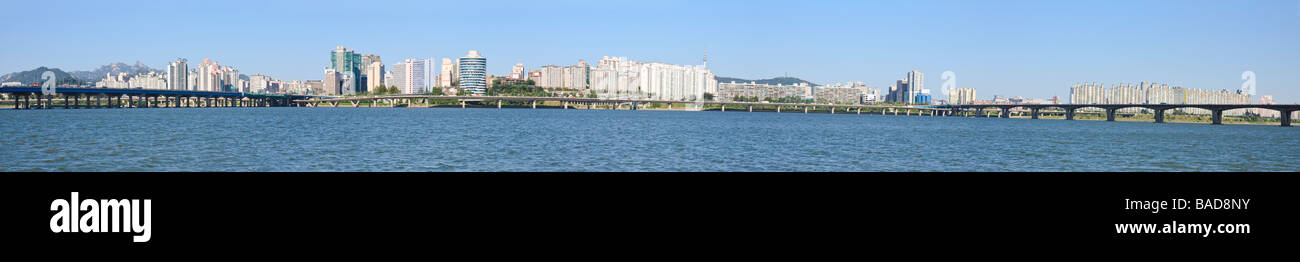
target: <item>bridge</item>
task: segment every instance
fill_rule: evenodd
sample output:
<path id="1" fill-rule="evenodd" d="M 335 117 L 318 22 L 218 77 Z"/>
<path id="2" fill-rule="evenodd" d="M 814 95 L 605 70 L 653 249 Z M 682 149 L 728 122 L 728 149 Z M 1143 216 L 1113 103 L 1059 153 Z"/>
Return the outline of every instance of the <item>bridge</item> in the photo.
<path id="1" fill-rule="evenodd" d="M 1064 111 L 1066 120 L 1074 120 L 1077 110 L 1087 108 L 1097 108 L 1105 111 L 1106 121 L 1115 121 L 1116 112 L 1121 109 L 1134 108 L 1153 110 L 1155 123 L 1164 123 L 1164 113 L 1170 110 L 1182 108 L 1193 108 L 1206 110 L 1212 112 L 1212 124 L 1222 125 L 1223 112 L 1229 110 L 1254 108 L 1274 110 L 1280 112 L 1281 126 L 1291 126 L 1291 114 L 1300 110 L 1300 105 L 1271 105 L 1249 104 L 994 104 L 978 105 L 964 104 L 962 105 L 944 105 L 939 107 L 950 109 L 957 115 L 969 115 L 973 112 L 976 116 L 985 115 L 985 110 L 992 108 L 998 110 L 998 118 L 1010 118 L 1010 111 L 1017 108 L 1028 109 L 1032 119 L 1038 119 L 1042 110 L 1052 108 Z"/>
<path id="2" fill-rule="evenodd" d="M 55 88 L 55 95 L 44 95 L 39 87 L 0 87 L 0 93 L 10 94 L 13 98 L 15 109 L 48 109 L 57 107 L 55 99 L 63 99 L 62 107 L 66 109 L 77 108 L 152 108 L 175 107 L 285 107 L 294 105 L 290 101 L 309 98 L 316 98 L 320 96 L 255 94 L 236 92 L 217 92 L 170 90 L 94 88 Z"/>
<path id="3" fill-rule="evenodd" d="M 782 112 L 782 108 L 794 107 L 806 113 L 810 110 L 825 109 L 834 114 L 840 112 L 861 114 L 863 109 L 881 109 L 880 113 L 884 114 L 889 111 L 896 115 L 900 113 L 911 115 L 949 116 L 951 109 L 928 106 L 859 105 L 820 104 L 812 103 L 773 103 L 751 102 L 693 101 L 590 98 L 558 97 L 504 96 L 444 96 L 422 95 L 384 95 L 382 96 L 359 96 L 330 98 L 320 97 L 301 99 L 291 101 L 299 106 L 315 107 L 325 103 L 335 107 L 342 103 L 359 108 L 363 102 L 368 102 L 371 106 L 383 102 L 393 105 L 412 105 L 421 104 L 428 105 L 431 100 L 458 100 L 463 108 L 467 107 L 466 101 L 477 101 L 487 103 L 495 102 L 498 108 L 503 107 L 503 102 L 525 102 L 530 104 L 531 108 L 537 108 L 538 102 L 557 102 L 562 104 L 564 109 L 581 107 L 590 109 L 595 105 L 608 105 L 610 110 L 626 109 L 636 110 L 647 104 L 665 104 L 670 109 L 675 105 L 719 105 L 721 111 L 727 111 L 727 106 L 740 107 L 752 113 L 755 108 L 766 109 Z"/>

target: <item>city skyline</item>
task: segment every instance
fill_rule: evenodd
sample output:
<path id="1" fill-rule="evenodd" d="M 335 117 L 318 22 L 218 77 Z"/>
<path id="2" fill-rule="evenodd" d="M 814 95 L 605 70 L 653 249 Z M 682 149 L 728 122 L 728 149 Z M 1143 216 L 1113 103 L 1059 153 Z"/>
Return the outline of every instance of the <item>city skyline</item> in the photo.
<path id="1" fill-rule="evenodd" d="M 954 71 L 962 80 L 957 87 L 977 89 L 981 100 L 997 95 L 1043 98 L 1069 96 L 1068 87 L 1077 82 L 1133 83 L 1154 82 L 1205 90 L 1234 90 L 1241 86 L 1241 71 L 1258 73 L 1258 95 L 1272 95 L 1277 103 L 1300 103 L 1300 58 L 1293 47 L 1297 39 L 1300 1 L 1263 1 L 1247 3 L 1187 1 L 1165 2 L 1161 1 L 1086 3 L 1007 1 L 976 2 L 942 1 L 914 2 L 874 1 L 862 3 L 818 2 L 792 6 L 769 2 L 714 2 L 695 4 L 683 1 L 667 1 L 648 6 L 626 3 L 567 1 L 546 8 L 513 1 L 470 6 L 453 3 L 388 2 L 384 7 L 357 7 L 363 13 L 383 14 L 398 10 L 431 10 L 428 18 L 395 18 L 412 25 L 398 28 L 375 28 L 371 21 L 358 20 L 356 25 L 325 25 L 318 20 L 340 12 L 327 8 L 334 5 L 311 2 L 259 3 L 261 10 L 238 10 L 228 24 L 188 22 L 141 32 L 131 25 L 153 23 L 149 16 L 131 17 L 142 4 L 158 7 L 160 13 L 194 13 L 199 10 L 228 11 L 249 2 L 231 1 L 219 4 L 116 1 L 112 3 L 82 2 L 53 3 L 58 8 L 86 14 L 48 21 L 23 13 L 0 33 L 32 41 L 10 42 L 0 49 L 0 73 L 19 72 L 42 66 L 82 71 L 113 62 L 143 61 L 152 68 L 164 68 L 178 56 L 195 61 L 208 57 L 237 67 L 241 72 L 294 80 L 321 80 L 320 69 L 330 64 L 319 55 L 339 45 L 395 60 L 416 57 L 457 58 L 467 50 L 478 50 L 495 62 L 488 63 L 487 74 L 506 75 L 517 62 L 531 69 L 549 64 L 566 65 L 578 60 L 597 61 L 603 56 L 620 56 L 639 61 L 686 65 L 700 65 L 707 49 L 710 69 L 717 76 L 757 79 L 791 75 L 817 83 L 862 82 L 874 89 L 887 89 L 904 71 L 923 71 L 936 97 L 942 97 L 940 71 Z M 83 38 L 131 39 L 145 32 L 162 41 L 108 41 L 87 46 Z M 75 27 L 84 28 L 88 21 L 109 21 L 103 28 L 74 34 L 47 33 Z M 634 12 L 614 12 L 633 8 L 647 12 L 670 10 L 680 13 L 674 20 Z M 541 14 L 569 16 L 606 23 L 558 21 Z M 476 25 L 458 18 L 474 14 L 495 16 Z M 462 41 L 439 41 L 470 33 L 481 33 L 484 37 Z M 189 32 L 221 27 L 216 37 Z M 242 21 L 253 16 L 273 23 Z M 324 34 L 340 29 L 354 34 Z M 915 37 L 899 39 L 898 31 Z M 464 14 L 445 10 L 468 10 Z"/>

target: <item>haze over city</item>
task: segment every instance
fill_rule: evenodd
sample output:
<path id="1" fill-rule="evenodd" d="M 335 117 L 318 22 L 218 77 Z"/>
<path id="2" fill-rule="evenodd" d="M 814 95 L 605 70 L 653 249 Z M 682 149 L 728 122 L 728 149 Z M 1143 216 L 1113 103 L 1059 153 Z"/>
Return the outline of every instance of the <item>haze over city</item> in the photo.
<path id="1" fill-rule="evenodd" d="M 821 84 L 862 81 L 873 88 L 886 88 L 910 70 L 923 71 L 931 89 L 941 88 L 941 71 L 956 71 L 959 87 L 977 89 L 982 100 L 994 96 L 1067 97 L 1073 83 L 1132 84 L 1144 81 L 1209 90 L 1239 89 L 1243 70 L 1257 73 L 1258 95 L 1273 95 L 1278 103 L 1300 102 L 1300 0 L 1262 1 L 812 1 L 804 2 L 770 1 L 516 1 L 436 2 L 414 1 L 214 1 L 190 2 L 144 1 L 75 1 L 11 3 L 1 11 L 10 17 L 0 29 L 7 40 L 0 47 L 0 75 L 45 66 L 70 70 L 87 70 L 110 63 L 140 61 L 159 70 L 178 57 L 199 60 L 206 58 L 237 67 L 244 74 L 264 74 L 283 79 L 320 80 L 331 51 L 338 45 L 394 61 L 407 58 L 455 58 L 477 49 L 488 59 L 488 74 L 507 74 L 516 62 L 532 68 L 550 64 L 565 65 L 612 56 L 685 65 L 700 64 L 707 52 L 709 69 L 718 76 L 758 79 L 789 75 Z"/>

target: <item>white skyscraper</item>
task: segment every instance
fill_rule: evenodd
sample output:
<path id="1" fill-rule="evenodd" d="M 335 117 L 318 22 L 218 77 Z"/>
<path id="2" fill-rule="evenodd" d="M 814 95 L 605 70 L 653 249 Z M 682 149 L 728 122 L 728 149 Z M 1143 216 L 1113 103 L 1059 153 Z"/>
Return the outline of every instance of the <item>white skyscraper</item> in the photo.
<path id="1" fill-rule="evenodd" d="M 917 103 L 916 97 L 925 89 L 924 84 L 924 74 L 917 70 L 913 70 L 907 74 L 906 80 L 907 86 L 906 95 L 907 103 Z"/>
<path id="2" fill-rule="evenodd" d="M 434 59 L 407 59 L 402 62 L 393 65 L 394 82 L 388 84 L 396 86 L 402 93 L 413 94 L 424 93 L 430 91 L 434 83 L 433 64 Z"/>
<path id="3" fill-rule="evenodd" d="M 458 67 L 459 88 L 477 95 L 484 95 L 488 86 L 488 76 L 486 72 L 487 62 L 485 57 L 479 55 L 478 51 L 474 50 L 470 50 L 467 55 L 458 59 L 457 67 Z"/>

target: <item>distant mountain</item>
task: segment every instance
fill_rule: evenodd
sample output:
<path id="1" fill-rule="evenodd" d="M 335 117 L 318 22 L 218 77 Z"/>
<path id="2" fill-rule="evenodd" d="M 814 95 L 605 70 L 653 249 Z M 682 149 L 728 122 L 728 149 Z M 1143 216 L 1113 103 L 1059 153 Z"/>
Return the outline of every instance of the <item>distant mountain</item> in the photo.
<path id="1" fill-rule="evenodd" d="M 715 79 L 720 83 L 728 83 L 733 82 L 740 83 L 745 83 L 754 82 L 758 84 L 765 84 L 774 85 L 778 84 L 785 85 L 795 85 L 801 83 L 806 83 L 812 86 L 820 86 L 816 84 L 808 81 L 793 77 L 778 77 L 769 79 L 751 80 L 742 79 L 738 78 L 722 77 L 719 76 Z"/>
<path id="2" fill-rule="evenodd" d="M 106 75 L 110 73 L 115 75 L 119 73 L 125 73 L 129 76 L 134 76 L 140 73 L 154 72 L 162 74 L 167 72 L 165 70 L 153 69 L 146 65 L 138 61 L 134 65 L 130 65 L 120 62 L 102 66 L 92 71 L 73 71 L 68 73 L 79 79 L 93 83 L 102 80 Z"/>
<path id="3" fill-rule="evenodd" d="M 0 77 L 0 82 L 20 82 L 26 85 L 30 85 L 34 83 L 42 83 L 41 75 L 48 70 L 54 72 L 58 84 L 82 84 L 83 82 L 74 76 L 57 68 L 51 69 L 43 66 L 32 70 L 7 74 Z"/>

